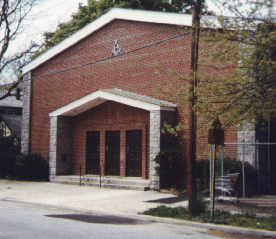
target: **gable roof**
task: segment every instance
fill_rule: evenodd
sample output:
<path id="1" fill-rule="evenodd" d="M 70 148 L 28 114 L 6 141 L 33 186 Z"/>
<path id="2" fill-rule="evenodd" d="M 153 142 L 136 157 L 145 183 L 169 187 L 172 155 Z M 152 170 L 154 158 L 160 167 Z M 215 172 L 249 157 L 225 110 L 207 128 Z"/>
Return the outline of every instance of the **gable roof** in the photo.
<path id="1" fill-rule="evenodd" d="M 2 100 L 0 100 L 0 107 L 18 107 L 22 108 L 23 107 L 23 103 L 22 99 L 18 100 L 17 100 L 15 96 L 10 96 L 8 97 L 7 97 Z M 5 91 L 0 91 L 0 95 L 3 95 L 7 92 Z M 22 91 L 21 93 L 21 97 L 23 95 Z"/>
<path id="2" fill-rule="evenodd" d="M 105 14 L 95 20 L 83 28 L 64 40 L 41 55 L 22 68 L 22 73 L 23 75 L 32 70 L 67 49 L 101 28 L 116 19 L 123 20 L 135 21 L 151 23 L 168 24 L 173 25 L 188 26 L 192 25 L 192 14 L 175 13 L 161 12 L 140 10 L 113 8 Z M 204 16 L 213 21 L 217 20 L 211 16 Z"/>
<path id="3" fill-rule="evenodd" d="M 116 88 L 108 89 L 98 90 L 90 94 L 70 103 L 70 104 L 64 106 L 54 111 L 49 114 L 50 117 L 57 116 L 74 116 L 84 112 L 87 110 L 97 106 L 103 103 L 108 100 L 138 108 L 150 111 L 153 110 L 164 110 L 175 111 L 177 105 L 173 103 L 162 100 L 157 99 L 143 95 L 123 90 Z"/>
<path id="4" fill-rule="evenodd" d="M 2 120 L 3 120 L 11 131 L 15 134 L 16 138 L 21 138 L 22 116 L 6 115 L 1 115 Z"/>

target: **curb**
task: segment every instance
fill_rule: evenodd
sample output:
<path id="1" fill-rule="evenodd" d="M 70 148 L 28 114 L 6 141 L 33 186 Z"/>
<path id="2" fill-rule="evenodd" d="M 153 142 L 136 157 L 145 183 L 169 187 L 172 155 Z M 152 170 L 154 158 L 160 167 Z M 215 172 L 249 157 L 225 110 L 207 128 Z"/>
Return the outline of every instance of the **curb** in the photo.
<path id="1" fill-rule="evenodd" d="M 179 219 L 167 218 L 157 217 L 146 215 L 128 213 L 124 213 L 120 212 L 121 213 L 116 213 L 116 216 L 120 216 L 135 219 L 139 219 L 143 218 L 144 220 L 148 220 L 149 222 L 158 223 L 164 223 L 180 225 L 207 229 L 212 230 L 217 230 L 233 232 L 246 235 L 248 236 L 252 235 L 257 236 L 263 236 L 276 238 L 276 232 L 254 229 L 246 228 L 231 226 L 215 224 L 207 223 L 193 222 Z M 114 214 L 105 212 L 107 211 L 93 210 L 88 210 L 65 206 L 51 205 L 42 203 L 38 203 L 22 201 L 16 199 L 2 198 L 1 197 L 0 201 L 9 202 L 27 205 L 31 205 L 37 207 L 46 208 L 51 209 L 66 210 L 84 213 L 89 213 L 109 215 L 114 215 Z"/>

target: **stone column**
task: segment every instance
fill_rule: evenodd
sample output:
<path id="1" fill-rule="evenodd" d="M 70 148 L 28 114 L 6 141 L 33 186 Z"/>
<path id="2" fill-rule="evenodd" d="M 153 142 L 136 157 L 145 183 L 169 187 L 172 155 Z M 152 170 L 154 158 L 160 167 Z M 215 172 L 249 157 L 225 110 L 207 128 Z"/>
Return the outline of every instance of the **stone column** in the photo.
<path id="1" fill-rule="evenodd" d="M 30 130 L 31 110 L 31 72 L 27 72 L 23 77 L 23 102 L 22 119 L 22 123 L 21 142 L 21 153 L 26 154 L 30 153 L 30 145 L 31 141 L 30 136 Z"/>
<path id="2" fill-rule="evenodd" d="M 71 173 L 70 163 L 71 159 L 71 144 L 72 134 L 71 117 L 56 116 L 50 118 L 50 157 L 49 161 L 50 171 L 50 180 L 54 179 L 56 175 L 67 175 Z"/>
<path id="3" fill-rule="evenodd" d="M 50 180 L 54 179 L 56 175 L 57 157 L 57 133 L 58 117 L 56 116 L 52 117 L 50 117 L 50 149 L 49 168 L 49 178 Z"/>
<path id="4" fill-rule="evenodd" d="M 161 123 L 160 124 L 161 117 L 160 110 L 155 110 L 157 111 L 150 111 L 150 170 L 149 174 L 150 184 L 150 189 L 155 190 L 159 190 L 160 188 L 160 178 L 157 174 L 155 167 L 159 165 L 154 161 L 154 160 L 157 155 L 160 151 L 160 139 L 161 133 L 160 129 Z"/>
<path id="5" fill-rule="evenodd" d="M 60 116 L 58 117 L 57 130 L 57 148 L 56 169 L 56 174 L 59 175 L 70 175 L 71 173 L 71 148 L 72 142 L 71 144 L 72 138 L 72 130 L 71 117 L 67 116 Z"/>

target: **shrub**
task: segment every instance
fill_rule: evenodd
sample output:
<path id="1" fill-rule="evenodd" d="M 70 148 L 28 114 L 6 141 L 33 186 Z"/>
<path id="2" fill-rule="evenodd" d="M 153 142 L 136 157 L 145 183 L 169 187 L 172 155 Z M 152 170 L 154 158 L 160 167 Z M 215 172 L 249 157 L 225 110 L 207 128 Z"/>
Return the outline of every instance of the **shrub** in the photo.
<path id="1" fill-rule="evenodd" d="M 203 193 L 204 191 L 209 190 L 209 185 L 210 165 L 210 161 L 208 160 L 199 160 L 201 161 L 197 161 L 196 164 L 197 189 L 198 191 Z"/>
<path id="2" fill-rule="evenodd" d="M 180 150 L 175 148 L 171 148 L 169 149 L 165 149 L 159 152 L 154 161 L 160 165 L 156 167 L 157 173 L 160 177 L 160 187 L 163 188 L 167 188 L 176 187 L 176 178 L 177 180 L 179 173 L 180 175 L 180 169 L 179 165 L 183 160 L 182 155 Z"/>
<path id="3" fill-rule="evenodd" d="M 7 151 L 1 153 L 0 156 L 0 176 L 1 178 L 12 177 L 14 176 L 14 166 L 16 159 L 16 158 L 20 153 L 20 147 L 15 145 L 12 146 L 5 150 Z"/>
<path id="4" fill-rule="evenodd" d="M 207 208 L 208 207 L 206 202 L 205 200 L 205 196 L 202 194 L 197 194 L 197 205 L 196 210 L 197 210 L 196 214 L 198 215 L 202 213 L 206 212 Z"/>
<path id="5" fill-rule="evenodd" d="M 49 179 L 49 165 L 42 156 L 41 156 L 37 154 L 32 154 L 28 155 L 21 155 L 17 157 L 14 166 L 15 179 L 21 180 L 36 181 L 46 180 L 47 182 Z"/>

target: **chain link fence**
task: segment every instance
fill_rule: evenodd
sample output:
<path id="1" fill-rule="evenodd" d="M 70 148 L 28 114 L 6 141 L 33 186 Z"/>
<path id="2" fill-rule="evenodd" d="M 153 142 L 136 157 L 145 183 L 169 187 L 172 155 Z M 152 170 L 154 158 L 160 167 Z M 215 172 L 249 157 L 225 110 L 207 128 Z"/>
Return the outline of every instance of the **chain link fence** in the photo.
<path id="1" fill-rule="evenodd" d="M 239 177 L 235 183 L 234 188 L 238 193 L 239 197 L 249 197 L 262 194 L 275 194 L 276 188 L 276 156 L 274 153 L 276 147 L 276 143 L 245 143 L 227 143 L 223 146 L 217 146 L 215 165 L 215 177 L 225 176 L 228 174 L 239 173 Z M 214 146 L 211 146 L 210 151 L 214 150 Z"/>

